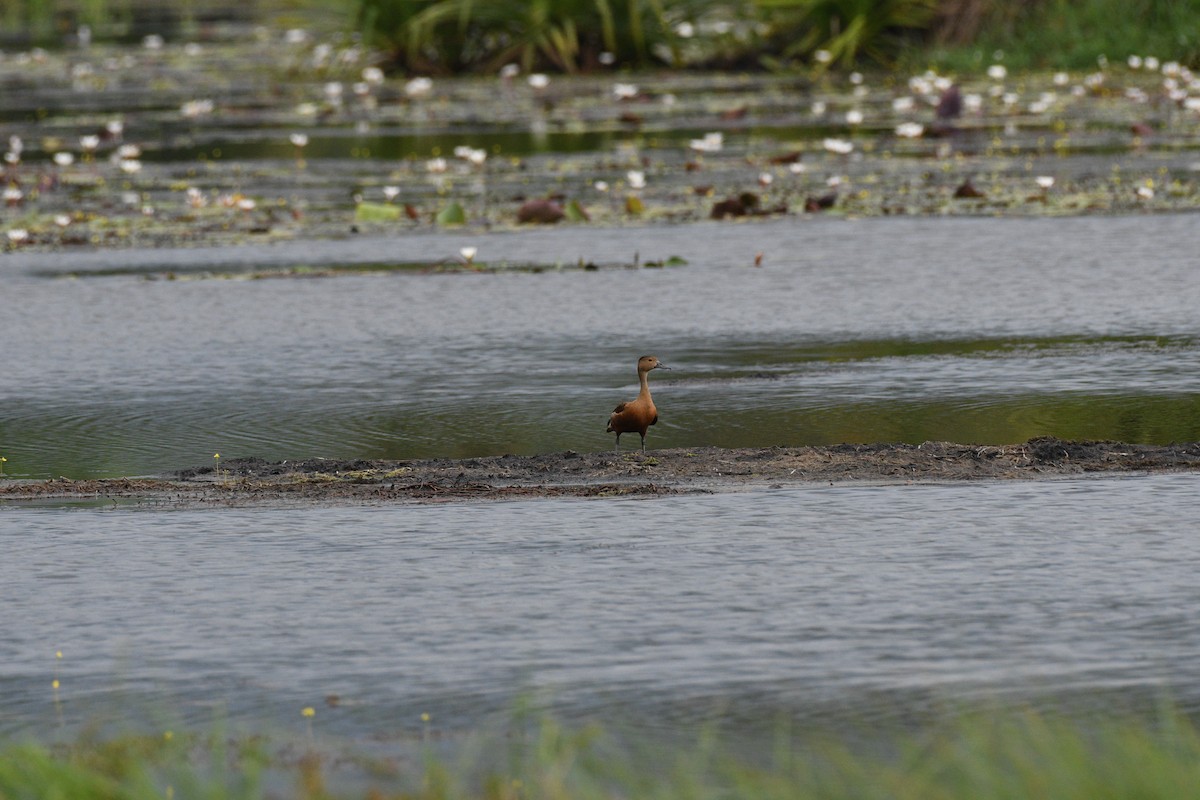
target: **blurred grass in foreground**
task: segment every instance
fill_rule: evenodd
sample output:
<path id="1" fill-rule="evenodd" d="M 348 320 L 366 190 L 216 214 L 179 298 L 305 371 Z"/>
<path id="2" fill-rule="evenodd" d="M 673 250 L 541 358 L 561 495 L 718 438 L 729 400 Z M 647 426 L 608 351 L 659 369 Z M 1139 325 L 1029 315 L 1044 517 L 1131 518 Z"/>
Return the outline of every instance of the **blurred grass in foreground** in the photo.
<path id="1" fill-rule="evenodd" d="M 345 797 L 446 799 L 453 798 L 753 798 L 757 800 L 804 798 L 904 799 L 1048 797 L 1058 800 L 1116 798 L 1174 798 L 1192 796 L 1200 782 L 1200 737 L 1194 724 L 1172 711 L 1147 719 L 1080 720 L 1029 712 L 970 713 L 916 732 L 859 734 L 854 746 L 823 733 L 780 734 L 757 751 L 735 738 L 704 734 L 689 745 L 658 745 L 620 740 L 591 725 L 572 730 L 548 720 L 528 732 L 493 738 L 488 745 L 460 749 L 477 754 L 461 763 L 430 754 L 423 760 L 354 756 L 309 734 L 307 746 L 286 745 L 274 756 L 268 738 L 254 735 L 233 743 L 219 736 L 199 737 L 168 734 L 97 739 L 85 736 L 68 745 L 10 744 L 0 749 L 0 798 L 177 798 Z M 346 764 L 358 774 L 347 780 Z"/>

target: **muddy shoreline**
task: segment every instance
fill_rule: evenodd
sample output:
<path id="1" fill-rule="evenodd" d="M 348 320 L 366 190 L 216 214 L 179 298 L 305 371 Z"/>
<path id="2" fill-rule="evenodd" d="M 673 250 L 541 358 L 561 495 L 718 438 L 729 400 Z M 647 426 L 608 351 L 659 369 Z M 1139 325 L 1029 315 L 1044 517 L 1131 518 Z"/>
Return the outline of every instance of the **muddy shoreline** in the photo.
<path id="1" fill-rule="evenodd" d="M 1200 443 L 1145 445 L 1105 441 L 1068 441 L 1043 436 L 1018 445 L 991 446 L 930 442 L 919 444 L 849 444 L 816 447 L 698 448 L 592 453 L 564 452 L 527 456 L 391 461 L 318 459 L 276 462 L 254 459 L 232 459 L 217 472 L 211 465 L 160 477 L 81 480 L 0 480 L 0 503 L 105 500 L 159 507 L 220 507 L 464 502 L 527 498 L 574 497 L 659 496 L 827 483 L 832 485 L 1047 479 L 1102 473 L 1135 473 L 1200 471 Z"/>

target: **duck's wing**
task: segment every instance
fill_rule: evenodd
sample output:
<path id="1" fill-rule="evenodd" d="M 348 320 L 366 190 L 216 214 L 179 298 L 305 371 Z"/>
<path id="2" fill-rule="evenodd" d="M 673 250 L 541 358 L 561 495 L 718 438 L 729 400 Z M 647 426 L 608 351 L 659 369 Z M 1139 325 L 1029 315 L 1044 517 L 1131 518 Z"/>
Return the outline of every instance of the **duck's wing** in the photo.
<path id="1" fill-rule="evenodd" d="M 618 414 L 624 411 L 628 405 L 628 402 L 622 402 L 613 410 L 612 414 Z"/>
<path id="2" fill-rule="evenodd" d="M 651 420 L 650 419 L 649 425 L 654 426 L 658 421 L 659 418 L 656 412 L 654 416 Z"/>

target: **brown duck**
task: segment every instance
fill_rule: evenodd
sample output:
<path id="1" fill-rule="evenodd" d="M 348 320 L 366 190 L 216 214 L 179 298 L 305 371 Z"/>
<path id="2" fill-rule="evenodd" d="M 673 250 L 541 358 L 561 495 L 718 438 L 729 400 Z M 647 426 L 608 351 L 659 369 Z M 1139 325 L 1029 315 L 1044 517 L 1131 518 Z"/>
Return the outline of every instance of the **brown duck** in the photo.
<path id="1" fill-rule="evenodd" d="M 655 356 L 647 355 L 640 358 L 637 366 L 640 388 L 637 398 L 632 401 L 622 403 L 615 408 L 609 419 L 607 431 L 616 433 L 616 450 L 619 451 L 619 440 L 622 433 L 637 431 L 641 438 L 642 452 L 645 453 L 645 438 L 648 427 L 657 423 L 658 415 L 648 387 L 648 372 L 657 368 L 671 369 L 659 361 Z"/>

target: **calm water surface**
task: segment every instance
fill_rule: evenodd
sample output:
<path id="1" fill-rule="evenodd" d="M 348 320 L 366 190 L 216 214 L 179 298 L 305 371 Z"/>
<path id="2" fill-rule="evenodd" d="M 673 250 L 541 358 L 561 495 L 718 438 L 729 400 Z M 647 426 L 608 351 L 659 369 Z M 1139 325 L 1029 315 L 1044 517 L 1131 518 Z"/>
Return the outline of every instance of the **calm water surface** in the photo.
<path id="1" fill-rule="evenodd" d="M 1196 221 L 1190 215 L 1060 219 L 790 219 L 776 222 L 598 230 L 581 227 L 511 233 L 424 234 L 247 248 L 6 255 L 0 260 L 0 304 L 4 359 L 0 377 L 0 449 L 10 475 L 146 475 L 210 462 L 213 454 L 272 458 L 465 456 L 606 448 L 606 413 L 636 390 L 633 366 L 638 355 L 652 351 L 676 369 L 653 376 L 662 422 L 652 431 L 651 446 L 752 446 L 939 439 L 1004 444 L 1043 434 L 1153 442 L 1200 439 L 1200 314 Z M 542 264 L 548 271 L 493 274 L 378 273 L 319 279 L 183 280 L 266 269 L 442 260 L 475 245 L 482 263 Z M 556 270 L 580 262 L 629 263 L 681 256 L 688 264 L 658 269 Z"/>
<path id="2" fill-rule="evenodd" d="M 4 617 L 0 627 L 0 730 L 14 732 L 138 715 L 205 726 L 221 714 L 232 722 L 298 728 L 300 707 L 317 705 L 320 731 L 354 737 L 402 737 L 420 731 L 423 712 L 443 731 L 465 730 L 507 710 L 525 692 L 567 719 L 618 717 L 633 710 L 667 726 L 719 718 L 888 716 L 902 708 L 996 697 L 1023 700 L 1079 693 L 1101 710 L 1167 692 L 1188 709 L 1200 705 L 1200 541 L 1193 532 L 1200 505 L 1196 475 L 958 485 L 821 487 L 648 500 L 557 500 L 452 506 L 293 510 L 0 509 Z M 340 696 L 338 708 L 322 705 L 328 695 Z"/>

